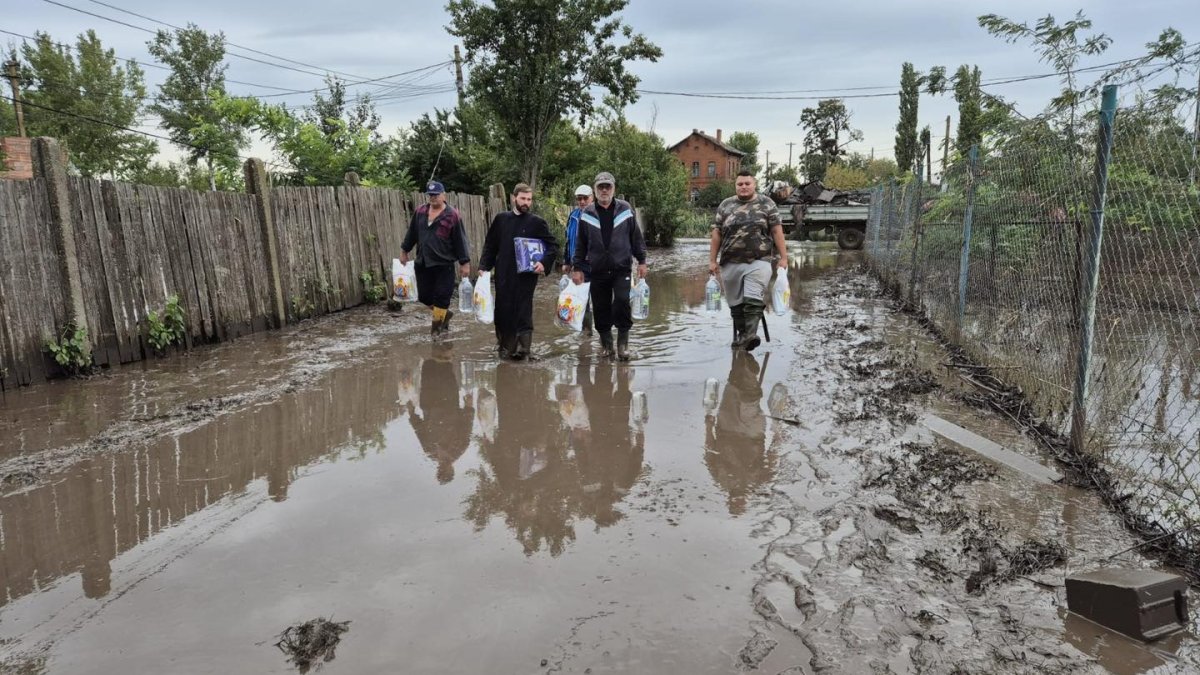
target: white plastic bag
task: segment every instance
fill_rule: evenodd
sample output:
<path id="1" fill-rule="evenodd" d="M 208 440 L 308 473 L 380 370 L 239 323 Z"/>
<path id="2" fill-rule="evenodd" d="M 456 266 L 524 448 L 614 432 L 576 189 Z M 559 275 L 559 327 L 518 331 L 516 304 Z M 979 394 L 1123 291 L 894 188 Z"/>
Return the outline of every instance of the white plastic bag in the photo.
<path id="1" fill-rule="evenodd" d="M 474 290 L 469 278 L 464 276 L 459 286 L 459 309 L 461 314 L 468 315 L 474 312 Z"/>
<path id="2" fill-rule="evenodd" d="M 556 308 L 555 320 L 558 325 L 573 331 L 581 331 L 590 293 L 590 281 L 580 284 L 570 283 L 559 295 Z"/>
<path id="3" fill-rule="evenodd" d="M 790 297 L 791 293 L 786 270 L 781 267 L 777 269 L 774 282 L 774 288 L 772 294 L 772 309 L 776 315 L 785 315 L 790 309 Z"/>
<path id="4" fill-rule="evenodd" d="M 570 276 L 564 273 L 559 280 L 558 285 L 560 293 L 568 287 L 572 282 Z"/>
<path id="5" fill-rule="evenodd" d="M 402 264 L 398 258 L 394 258 L 392 262 L 392 272 L 393 296 L 396 301 L 402 302 L 415 301 L 418 296 L 417 283 L 415 273 L 415 263 L 411 261 Z"/>
<path id="6" fill-rule="evenodd" d="M 494 322 L 495 309 L 493 293 L 491 287 L 491 272 L 480 272 L 475 284 L 473 298 L 476 318 L 480 323 L 490 324 Z"/>

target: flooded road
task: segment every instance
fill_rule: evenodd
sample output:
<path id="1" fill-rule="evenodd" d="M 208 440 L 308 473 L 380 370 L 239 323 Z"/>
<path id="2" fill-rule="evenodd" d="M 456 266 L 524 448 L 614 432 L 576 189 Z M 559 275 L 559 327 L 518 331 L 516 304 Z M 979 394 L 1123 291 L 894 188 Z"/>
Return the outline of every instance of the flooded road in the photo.
<path id="1" fill-rule="evenodd" d="M 458 673 L 1001 672 L 1171 672 L 1200 665 L 1195 639 L 1184 634 L 1147 648 L 1066 615 L 1062 576 L 1134 544 L 1094 496 L 1032 477 L 933 433 L 926 415 L 968 430 L 1034 462 L 1049 464 L 1017 430 L 962 403 L 939 348 L 919 327 L 893 310 L 858 271 L 858 256 L 808 242 L 793 250 L 793 313 L 768 317 L 772 340 L 751 355 L 731 355 L 728 314 L 702 311 L 707 244 L 686 243 L 651 257 L 652 316 L 634 327 L 632 364 L 611 364 L 596 347 L 551 325 L 554 283 L 538 288 L 534 363 L 497 363 L 491 328 L 456 316 L 445 344 L 429 344 L 427 313 L 366 308 L 78 382 L 59 382 L 6 394 L 0 401 L 0 673 L 296 673 L 275 644 L 286 628 L 321 617 L 347 623 L 328 673 Z M 1152 566 L 1135 555 L 1123 555 L 1124 566 Z"/>

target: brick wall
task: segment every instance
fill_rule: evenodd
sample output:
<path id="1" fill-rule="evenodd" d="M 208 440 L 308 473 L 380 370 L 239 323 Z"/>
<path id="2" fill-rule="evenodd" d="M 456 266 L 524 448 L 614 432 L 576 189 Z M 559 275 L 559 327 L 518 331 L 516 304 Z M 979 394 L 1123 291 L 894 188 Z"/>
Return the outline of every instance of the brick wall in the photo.
<path id="1" fill-rule="evenodd" d="M 31 138 L 7 137 L 0 140 L 0 146 L 4 159 L 4 171 L 0 171 L 0 178 L 23 180 L 31 179 L 33 174 Z"/>

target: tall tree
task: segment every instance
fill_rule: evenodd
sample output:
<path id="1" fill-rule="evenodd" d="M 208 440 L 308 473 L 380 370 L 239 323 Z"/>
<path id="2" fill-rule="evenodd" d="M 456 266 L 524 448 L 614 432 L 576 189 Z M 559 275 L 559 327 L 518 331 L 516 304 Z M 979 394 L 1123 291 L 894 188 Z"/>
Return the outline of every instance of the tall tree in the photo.
<path id="1" fill-rule="evenodd" d="M 728 137 L 727 144 L 745 153 L 740 164 L 742 169 L 749 170 L 756 176 L 762 167 L 757 163 L 760 140 L 756 133 L 750 132 L 736 131 Z"/>
<path id="2" fill-rule="evenodd" d="M 593 87 L 605 89 L 614 105 L 623 106 L 636 100 L 639 78 L 627 70 L 628 63 L 640 60 L 657 61 L 662 50 L 626 25 L 620 15 L 629 0 L 495 0 L 489 5 L 473 0 L 452 0 L 445 6 L 451 17 L 450 33 L 462 40 L 471 66 L 470 87 L 472 94 L 495 113 L 501 129 L 520 157 L 522 179 L 534 186 L 540 177 L 547 142 L 555 126 L 565 117 L 578 117 L 582 125 L 596 109 Z"/>
<path id="3" fill-rule="evenodd" d="M 972 67 L 965 65 L 960 66 L 954 77 L 953 93 L 958 106 L 959 117 L 955 142 L 955 148 L 962 155 L 966 155 L 970 147 L 981 143 L 984 127 L 982 96 L 980 86 L 981 73 L 978 67 Z"/>
<path id="4" fill-rule="evenodd" d="M 1042 17 L 1032 26 L 1026 23 L 1019 23 L 995 14 L 988 14 L 978 17 L 978 24 L 992 35 L 1012 44 L 1023 40 L 1030 42 L 1038 52 L 1041 60 L 1053 66 L 1061 78 L 1063 89 L 1050 103 L 1053 110 L 1066 112 L 1068 117 L 1067 125 L 1069 137 L 1073 140 L 1075 132 L 1077 107 L 1088 92 L 1079 86 L 1077 68 L 1078 62 L 1082 57 L 1102 54 L 1112 43 L 1111 38 L 1103 33 L 1088 35 L 1082 33 L 1091 29 L 1093 24 L 1080 10 L 1073 18 L 1060 24 L 1052 14 Z"/>
<path id="5" fill-rule="evenodd" d="M 862 139 L 862 132 L 850 126 L 851 114 L 841 99 L 824 99 L 814 108 L 805 108 L 802 112 L 799 124 L 805 131 L 804 144 L 805 154 L 802 160 L 806 175 L 809 180 L 821 180 L 824 176 L 825 170 L 843 154 L 845 144 Z"/>
<path id="6" fill-rule="evenodd" d="M 22 46 L 24 90 L 21 97 L 29 103 L 23 107 L 27 130 L 31 136 L 53 136 L 63 143 L 73 164 L 85 176 L 123 177 L 131 170 L 148 162 L 157 148 L 149 139 L 133 131 L 143 110 L 146 94 L 143 71 L 134 63 L 119 64 L 112 49 L 105 49 L 92 30 L 78 36 L 74 52 L 66 45 L 53 43 L 47 33 L 38 32 L 34 42 Z"/>
<path id="7" fill-rule="evenodd" d="M 247 129 L 221 114 L 215 102 L 225 95 L 225 38 L 223 33 L 210 34 L 190 23 L 186 29 L 178 29 L 173 33 L 161 31 L 146 45 L 151 54 L 171 71 L 163 83 L 151 109 L 161 117 L 163 126 L 171 140 L 182 148 L 189 164 L 203 162 L 208 171 L 210 190 L 217 190 L 216 173 L 218 168 L 231 173 L 237 172 L 239 161 L 238 154 L 248 143 Z"/>
<path id="8" fill-rule="evenodd" d="M 906 170 L 913 170 L 914 164 L 919 153 L 918 128 L 918 113 L 920 77 L 911 63 L 905 62 L 902 67 L 899 97 L 899 120 L 896 127 L 897 134 L 895 139 L 894 152 L 897 164 Z"/>

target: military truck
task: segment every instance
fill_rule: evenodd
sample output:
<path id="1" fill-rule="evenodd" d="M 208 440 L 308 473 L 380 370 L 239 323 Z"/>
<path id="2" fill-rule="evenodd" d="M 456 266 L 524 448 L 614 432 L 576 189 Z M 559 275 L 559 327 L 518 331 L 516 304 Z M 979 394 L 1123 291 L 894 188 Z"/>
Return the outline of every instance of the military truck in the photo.
<path id="1" fill-rule="evenodd" d="M 796 189 L 782 181 L 775 181 L 771 186 L 769 194 L 777 204 L 786 235 L 794 238 L 816 240 L 822 233 L 835 235 L 840 248 L 850 250 L 857 250 L 863 246 L 870 209 L 870 192 L 848 192 L 828 189 L 819 181 L 812 181 Z"/>

